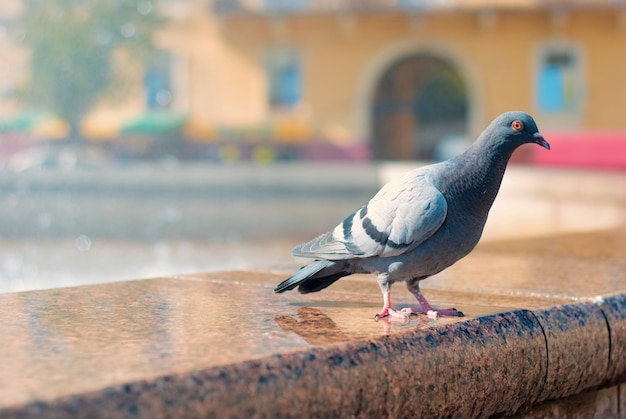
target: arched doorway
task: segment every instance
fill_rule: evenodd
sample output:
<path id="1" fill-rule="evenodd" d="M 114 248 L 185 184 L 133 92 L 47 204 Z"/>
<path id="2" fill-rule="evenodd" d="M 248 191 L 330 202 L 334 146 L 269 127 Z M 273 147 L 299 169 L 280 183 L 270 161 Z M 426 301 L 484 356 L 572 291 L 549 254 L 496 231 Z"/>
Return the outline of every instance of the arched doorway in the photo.
<path id="1" fill-rule="evenodd" d="M 466 82 L 453 65 L 444 59 L 430 53 L 421 53 L 408 56 L 391 65 L 383 74 L 376 87 L 372 105 L 372 145 L 374 157 L 380 160 L 435 160 L 442 157 L 447 157 L 442 150 L 442 142 L 454 142 L 467 136 L 469 131 L 468 121 L 469 103 Z"/>

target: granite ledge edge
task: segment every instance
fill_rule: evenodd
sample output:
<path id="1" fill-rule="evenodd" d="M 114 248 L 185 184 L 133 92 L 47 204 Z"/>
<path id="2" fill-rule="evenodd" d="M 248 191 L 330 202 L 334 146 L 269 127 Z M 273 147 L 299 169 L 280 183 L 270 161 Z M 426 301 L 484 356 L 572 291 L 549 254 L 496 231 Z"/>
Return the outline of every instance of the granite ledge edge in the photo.
<path id="1" fill-rule="evenodd" d="M 207 417 L 294 417 L 306 412 L 310 416 L 374 414 L 399 417 L 459 414 L 470 416 L 508 415 L 526 411 L 545 401 L 566 397 L 622 382 L 626 379 L 626 360 L 621 361 L 618 352 L 626 347 L 626 293 L 604 298 L 601 302 L 574 303 L 536 310 L 516 310 L 467 320 L 428 329 L 304 349 L 236 363 L 127 383 L 49 401 L 37 401 L 0 410 L 2 417 L 10 418 L 95 417 L 155 417 L 170 416 L 191 417 L 201 415 Z M 557 393 L 550 393 L 548 386 L 563 382 L 569 360 L 577 358 L 576 348 L 562 344 L 569 339 L 597 340 L 598 334 L 608 336 L 608 348 L 600 348 L 601 354 L 608 354 L 604 366 L 600 361 L 579 374 L 592 374 L 583 384 Z M 548 330 L 552 326 L 544 321 L 556 313 L 559 323 L 552 335 Z M 563 364 L 562 354 L 551 351 L 568 351 L 570 355 Z M 597 321 L 597 313 L 604 317 L 605 323 Z M 588 345 L 586 355 L 596 350 Z"/>

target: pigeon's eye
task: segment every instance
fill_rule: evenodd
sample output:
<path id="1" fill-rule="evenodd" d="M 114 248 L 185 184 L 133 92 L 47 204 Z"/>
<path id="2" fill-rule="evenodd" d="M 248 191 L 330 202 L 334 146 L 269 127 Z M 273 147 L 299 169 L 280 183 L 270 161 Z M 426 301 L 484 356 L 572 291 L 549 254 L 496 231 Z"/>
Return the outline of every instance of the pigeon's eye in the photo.
<path id="1" fill-rule="evenodd" d="M 519 120 L 515 120 L 511 125 L 512 129 L 517 132 L 523 130 L 524 126 L 523 122 Z"/>

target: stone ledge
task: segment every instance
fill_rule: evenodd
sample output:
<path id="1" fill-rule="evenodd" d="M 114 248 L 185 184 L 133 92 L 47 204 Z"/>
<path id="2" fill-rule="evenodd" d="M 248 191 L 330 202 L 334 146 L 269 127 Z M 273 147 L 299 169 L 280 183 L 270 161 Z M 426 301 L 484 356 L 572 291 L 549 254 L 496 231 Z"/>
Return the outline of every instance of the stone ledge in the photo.
<path id="1" fill-rule="evenodd" d="M 35 401 L 18 406 L 5 407 L 0 412 L 3 418 L 104 417 L 296 417 L 305 412 L 309 417 L 354 416 L 387 417 L 470 417 L 509 414 L 527 410 L 545 400 L 562 398 L 614 383 L 626 374 L 624 360 L 609 349 L 623 344 L 626 307 L 626 294 L 605 298 L 601 304 L 580 303 L 533 310 L 516 310 L 429 328 L 270 355 L 261 358 L 133 381 L 46 401 Z"/>
<path id="2" fill-rule="evenodd" d="M 470 316 L 466 319 L 414 317 L 401 322 L 371 320 L 381 303 L 378 287 L 371 276 L 350 276 L 318 294 L 273 294 L 273 286 L 284 278 L 286 273 L 244 271 L 201 274 L 0 295 L 0 417 L 159 417 L 382 416 L 405 417 L 517 415 L 586 412 L 593 408 L 580 403 L 597 402 L 600 417 L 618 416 L 626 410 L 623 393 L 626 374 L 626 302 L 624 229 L 492 243 L 480 246 L 467 258 L 424 284 L 423 291 L 434 306 L 455 306 Z M 394 303 L 398 308 L 415 302 L 405 289 L 394 287 Z"/>

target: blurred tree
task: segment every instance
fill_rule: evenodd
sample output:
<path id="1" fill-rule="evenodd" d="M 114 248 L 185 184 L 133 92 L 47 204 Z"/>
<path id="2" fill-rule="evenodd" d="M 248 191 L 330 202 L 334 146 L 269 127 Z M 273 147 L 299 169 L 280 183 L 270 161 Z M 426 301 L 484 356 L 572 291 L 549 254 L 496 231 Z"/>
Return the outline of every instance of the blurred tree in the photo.
<path id="1" fill-rule="evenodd" d="M 77 141 L 81 138 L 79 128 L 80 122 L 111 84 L 113 71 L 113 56 L 116 49 L 125 48 L 140 62 L 146 63 L 153 51 L 152 34 L 164 23 L 164 19 L 156 13 L 153 3 L 148 0 L 24 0 L 24 13 L 20 22 L 25 33 L 24 42 L 31 51 L 30 68 L 30 83 L 23 93 L 23 100 L 28 104 L 52 111 L 67 121 L 70 127 L 70 138 Z"/>

